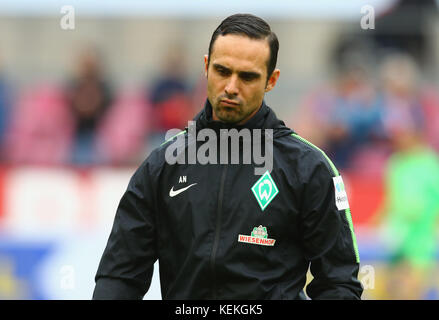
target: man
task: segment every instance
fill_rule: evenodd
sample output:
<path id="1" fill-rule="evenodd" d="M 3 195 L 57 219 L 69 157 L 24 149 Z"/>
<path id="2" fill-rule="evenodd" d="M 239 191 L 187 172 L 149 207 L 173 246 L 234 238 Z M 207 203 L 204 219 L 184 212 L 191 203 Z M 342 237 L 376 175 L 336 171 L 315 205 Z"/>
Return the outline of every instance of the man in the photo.
<path id="1" fill-rule="evenodd" d="M 255 163 L 243 164 L 211 163 L 207 164 L 180 162 L 169 164 L 166 160 L 166 149 L 179 139 L 184 151 L 195 146 L 201 150 L 201 141 L 192 137 L 189 129 L 164 143 L 149 156 L 132 177 L 118 208 L 113 228 L 96 276 L 95 299 L 141 299 L 149 288 L 155 261 L 159 259 L 162 299 L 306 299 L 303 290 L 309 265 L 314 278 L 307 288 L 307 295 L 313 299 L 360 299 L 363 288 L 358 280 L 359 258 L 345 191 L 338 172 L 323 152 L 301 138 L 277 119 L 273 111 L 263 102 L 264 94 L 274 88 L 279 76 L 279 70 L 275 69 L 279 41 L 266 22 L 252 15 L 238 14 L 226 18 L 214 32 L 205 61 L 208 97 L 204 109 L 195 117 L 197 129 L 209 129 L 220 136 L 210 146 L 221 145 L 225 130 L 264 130 L 264 151 L 272 153 L 272 167 L 261 176 L 255 174 Z M 245 152 L 241 144 L 238 153 Z"/>

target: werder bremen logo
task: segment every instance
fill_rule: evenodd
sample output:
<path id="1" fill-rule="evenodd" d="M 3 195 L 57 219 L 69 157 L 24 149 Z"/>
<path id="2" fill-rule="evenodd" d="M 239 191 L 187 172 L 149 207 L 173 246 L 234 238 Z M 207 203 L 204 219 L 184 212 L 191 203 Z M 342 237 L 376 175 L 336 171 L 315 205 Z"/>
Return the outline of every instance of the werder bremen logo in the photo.
<path id="1" fill-rule="evenodd" d="M 264 210 L 273 199 L 277 195 L 279 191 L 270 174 L 267 170 L 261 177 L 253 186 L 251 189 L 262 210 Z"/>

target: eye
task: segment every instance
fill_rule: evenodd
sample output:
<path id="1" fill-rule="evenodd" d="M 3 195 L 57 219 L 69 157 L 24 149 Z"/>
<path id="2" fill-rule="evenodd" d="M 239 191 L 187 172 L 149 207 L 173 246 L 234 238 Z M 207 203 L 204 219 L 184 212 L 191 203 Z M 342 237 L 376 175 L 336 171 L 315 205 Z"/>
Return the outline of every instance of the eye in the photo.
<path id="1" fill-rule="evenodd" d="M 254 77 L 247 75 L 241 75 L 241 79 L 245 81 L 251 81 L 255 78 Z"/>
<path id="2" fill-rule="evenodd" d="M 218 65 L 214 65 L 214 69 L 216 72 L 217 73 L 221 76 L 226 77 L 230 75 L 231 73 L 229 69 L 225 68 L 222 66 Z"/>
<path id="3" fill-rule="evenodd" d="M 224 68 L 218 67 L 220 68 L 216 68 L 217 73 L 221 75 L 222 76 L 226 76 L 230 75 L 230 71 Z"/>
<path id="4" fill-rule="evenodd" d="M 249 82 L 254 80 L 260 77 L 258 76 L 260 75 L 253 73 L 242 73 L 241 72 L 240 77 L 243 81 Z"/>

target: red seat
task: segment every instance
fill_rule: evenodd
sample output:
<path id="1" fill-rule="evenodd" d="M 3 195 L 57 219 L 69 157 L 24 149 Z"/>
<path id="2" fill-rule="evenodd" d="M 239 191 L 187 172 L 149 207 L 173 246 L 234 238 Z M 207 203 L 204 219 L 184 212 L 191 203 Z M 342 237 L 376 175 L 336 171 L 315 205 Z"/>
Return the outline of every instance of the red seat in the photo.
<path id="1" fill-rule="evenodd" d="M 115 100 L 114 105 L 110 108 L 98 130 L 97 145 L 99 156 L 106 163 L 118 165 L 123 164 L 128 164 L 139 161 L 137 160 L 143 157 L 142 152 L 145 147 L 145 138 L 148 133 L 150 125 L 149 121 L 150 117 L 151 108 L 144 98 L 140 90 L 128 89 L 120 92 Z"/>
<path id="2" fill-rule="evenodd" d="M 5 151 L 5 155 L 6 159 L 14 163 L 25 164 L 64 164 L 68 159 L 72 142 L 73 122 L 71 115 L 68 109 L 64 95 L 62 90 L 56 86 L 48 84 L 43 84 L 22 91 L 15 104 L 11 118 L 11 125 L 6 136 Z"/>

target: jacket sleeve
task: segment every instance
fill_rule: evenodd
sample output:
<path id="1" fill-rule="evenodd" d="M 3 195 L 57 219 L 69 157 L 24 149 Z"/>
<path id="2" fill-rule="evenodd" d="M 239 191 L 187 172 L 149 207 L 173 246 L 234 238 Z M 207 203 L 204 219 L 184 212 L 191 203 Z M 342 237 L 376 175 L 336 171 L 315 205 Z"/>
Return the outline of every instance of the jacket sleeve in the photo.
<path id="1" fill-rule="evenodd" d="M 154 191 L 151 187 L 150 177 L 147 173 L 147 165 L 146 160 L 137 170 L 132 177 L 117 209 L 112 229 L 95 277 L 96 284 L 93 295 L 93 299 L 142 299 L 149 288 L 157 255 L 155 236 L 154 201 Z"/>
<path id="2" fill-rule="evenodd" d="M 306 288 L 306 292 L 311 299 L 361 299 L 363 288 L 361 283 L 358 279 L 359 265 L 359 259 L 353 227 L 350 221 L 350 210 L 338 210 L 335 199 L 335 186 L 333 178 L 336 174 L 326 160 L 316 166 L 306 182 L 302 208 L 301 230 L 305 256 L 310 263 L 310 269 L 313 279 Z"/>

